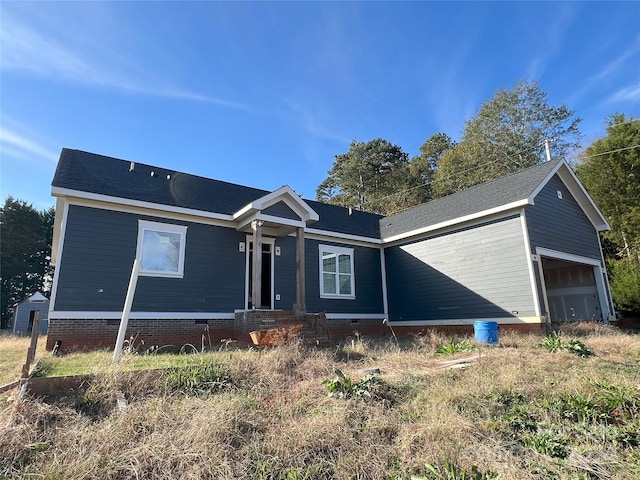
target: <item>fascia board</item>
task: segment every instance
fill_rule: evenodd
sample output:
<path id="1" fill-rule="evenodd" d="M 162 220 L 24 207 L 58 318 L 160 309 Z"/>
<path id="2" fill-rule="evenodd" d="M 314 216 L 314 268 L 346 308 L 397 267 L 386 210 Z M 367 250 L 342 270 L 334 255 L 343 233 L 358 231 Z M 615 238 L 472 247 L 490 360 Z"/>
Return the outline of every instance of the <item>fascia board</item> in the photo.
<path id="1" fill-rule="evenodd" d="M 255 200 L 233 214 L 233 219 L 239 219 L 244 216 L 253 212 L 263 210 L 281 201 L 285 202 L 303 221 L 319 221 L 319 215 L 286 184 L 278 189 L 266 195 Z"/>
<path id="2" fill-rule="evenodd" d="M 273 216 L 272 215 L 258 214 L 256 216 L 256 220 L 261 220 L 266 222 L 273 223 L 280 225 L 284 225 L 298 228 L 299 227 L 305 227 L 305 222 L 301 220 L 296 221 L 296 220 Z"/>
<path id="3" fill-rule="evenodd" d="M 472 214 L 442 222 L 411 231 L 387 237 L 383 237 L 383 241 L 385 244 L 435 231 L 481 218 L 519 208 L 529 205 L 534 205 L 527 199 L 523 199 L 497 207 Z"/>
<path id="4" fill-rule="evenodd" d="M 384 244 L 382 240 L 378 238 L 367 237 L 324 230 L 309 228 L 305 228 L 305 238 L 310 238 L 315 237 L 316 239 L 329 238 L 333 241 L 339 242 L 342 240 L 349 242 L 357 242 L 369 245 L 379 245 Z"/>
<path id="5" fill-rule="evenodd" d="M 551 172 L 550 171 L 541 183 L 537 186 L 529 196 L 528 199 L 532 206 L 535 198 L 546 185 L 562 166 L 564 161 L 561 161 L 553 168 Z"/>
<path id="6" fill-rule="evenodd" d="M 218 220 L 233 221 L 233 215 L 224 214 L 162 204 L 135 200 L 125 198 L 93 193 L 57 187 L 52 187 L 51 195 L 55 197 L 74 197 L 83 199 L 128 206 L 153 210 L 164 212 L 169 212 L 192 216 Z"/>
<path id="7" fill-rule="evenodd" d="M 269 215 L 265 215 L 260 213 L 255 213 L 251 215 L 244 217 L 238 224 L 236 229 L 241 230 L 245 229 L 251 222 L 255 220 L 262 221 L 279 225 L 292 227 L 296 228 L 301 227 L 305 227 L 305 223 L 301 220 L 285 219 L 287 218 L 273 216 Z"/>
<path id="8" fill-rule="evenodd" d="M 601 260 L 589 257 L 582 256 L 560 251 L 542 247 L 536 247 L 536 253 L 537 255 L 571 262 L 584 264 L 601 267 L 603 264 Z"/>
<path id="9" fill-rule="evenodd" d="M 569 166 L 563 160 L 562 164 L 565 168 L 558 171 L 558 175 L 573 196 L 576 201 L 594 226 L 599 231 L 609 231 L 611 228 L 606 219 L 575 174 Z"/>

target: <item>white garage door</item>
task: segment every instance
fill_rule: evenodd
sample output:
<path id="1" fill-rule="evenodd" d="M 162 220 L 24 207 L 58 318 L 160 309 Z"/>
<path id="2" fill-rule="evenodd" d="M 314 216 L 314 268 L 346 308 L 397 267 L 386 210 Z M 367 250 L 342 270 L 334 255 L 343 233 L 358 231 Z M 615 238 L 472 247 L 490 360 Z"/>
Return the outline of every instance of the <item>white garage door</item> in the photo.
<path id="1" fill-rule="evenodd" d="M 582 320 L 601 320 L 602 316 L 593 266 L 555 259 L 543 258 L 543 269 L 550 316 L 551 321 Z"/>

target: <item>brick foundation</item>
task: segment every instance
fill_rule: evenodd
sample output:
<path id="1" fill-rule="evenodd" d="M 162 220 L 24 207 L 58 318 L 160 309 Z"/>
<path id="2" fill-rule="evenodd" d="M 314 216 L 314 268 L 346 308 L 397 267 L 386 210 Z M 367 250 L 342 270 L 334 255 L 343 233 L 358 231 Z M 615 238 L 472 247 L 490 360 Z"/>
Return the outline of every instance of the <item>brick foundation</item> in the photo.
<path id="1" fill-rule="evenodd" d="M 200 349 L 204 341 L 205 346 L 215 346 L 225 339 L 234 339 L 236 335 L 234 328 L 234 321 L 229 319 L 189 320 L 183 319 L 129 319 L 125 340 L 132 341 L 134 347 L 146 349 L 155 346 L 172 346 L 181 347 L 189 343 Z M 120 323 L 120 319 L 50 319 L 47 340 L 47 350 L 52 350 L 57 340 L 62 341 L 59 352 L 63 353 L 103 349 L 112 349 L 115 345 Z"/>
<path id="2" fill-rule="evenodd" d="M 130 319 L 125 339 L 132 342 L 135 348 L 147 349 L 153 347 L 173 346 L 179 348 L 190 343 L 199 349 L 203 344 L 207 347 L 215 347 L 228 338 L 246 344 L 251 344 L 250 331 L 280 326 L 295 323 L 304 323 L 304 328 L 301 334 L 304 340 L 337 342 L 342 339 L 359 335 L 366 337 L 391 335 L 391 329 L 379 319 L 326 319 L 325 313 L 309 314 L 299 318 L 292 311 L 256 310 L 237 312 L 234 319 L 206 319 L 202 320 L 172 319 Z M 46 350 L 52 350 L 57 340 L 61 341 L 60 353 L 114 348 L 120 323 L 120 319 L 50 319 Z M 437 326 L 392 326 L 394 332 L 397 336 L 418 335 L 433 331 L 449 334 L 473 335 L 474 331 L 473 325 Z M 499 324 L 499 331 L 540 332 L 545 330 L 546 324 Z"/>

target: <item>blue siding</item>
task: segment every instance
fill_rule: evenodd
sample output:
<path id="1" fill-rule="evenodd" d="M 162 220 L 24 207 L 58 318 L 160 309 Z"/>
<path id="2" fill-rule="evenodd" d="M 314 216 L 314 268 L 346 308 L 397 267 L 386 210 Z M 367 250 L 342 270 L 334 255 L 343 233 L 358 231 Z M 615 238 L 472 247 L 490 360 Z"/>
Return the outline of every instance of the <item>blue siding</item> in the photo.
<path id="1" fill-rule="evenodd" d="M 389 314 L 390 320 L 430 320 L 492 318 L 535 315 L 532 289 L 529 277 L 523 232 L 519 215 L 509 218 L 426 238 L 385 249 L 387 275 Z"/>
<path id="2" fill-rule="evenodd" d="M 288 236 L 275 239 L 275 246 L 280 247 L 281 255 L 274 257 L 274 293 L 281 296 L 279 301 L 274 299 L 274 308 L 284 310 L 291 310 L 296 301 L 296 238 Z"/>
<path id="3" fill-rule="evenodd" d="M 384 310 L 382 298 L 382 278 L 379 248 L 363 247 L 324 241 L 306 240 L 305 245 L 306 275 L 306 292 L 307 310 L 311 312 L 345 313 L 350 314 L 382 314 Z M 356 299 L 332 299 L 320 298 L 319 244 L 332 245 L 354 249 L 355 294 Z"/>
<path id="4" fill-rule="evenodd" d="M 245 254 L 238 251 L 238 244 L 246 239 L 243 233 L 227 228 L 71 205 L 69 209 L 64 242 L 64 250 L 58 266 L 59 272 L 55 311 L 120 311 L 123 307 L 137 245 L 138 223 L 139 219 L 187 226 L 184 278 L 139 277 L 132 311 L 213 312 L 230 312 L 244 305 Z"/>
<path id="5" fill-rule="evenodd" d="M 535 254 L 535 247 L 543 247 L 590 258 L 601 259 L 600 245 L 597 232 L 591 223 L 564 184 L 556 174 L 547 184 L 534 199 L 535 205 L 526 209 L 526 215 L 531 248 Z M 562 199 L 558 198 L 557 191 L 562 193 Z"/>
<path id="6" fill-rule="evenodd" d="M 300 220 L 300 216 L 293 211 L 285 202 L 281 201 L 261 211 L 263 214 L 295 220 Z"/>
<path id="7" fill-rule="evenodd" d="M 536 252 L 536 247 L 542 247 L 562 252 L 596 259 L 601 263 L 601 253 L 598 233 L 559 177 L 555 175 L 543 188 L 534 199 L 535 204 L 526 210 L 526 216 L 532 254 Z M 544 311 L 544 294 L 540 277 L 539 268 L 534 268 L 540 306 Z M 561 191 L 562 199 L 558 197 L 557 191 Z"/>

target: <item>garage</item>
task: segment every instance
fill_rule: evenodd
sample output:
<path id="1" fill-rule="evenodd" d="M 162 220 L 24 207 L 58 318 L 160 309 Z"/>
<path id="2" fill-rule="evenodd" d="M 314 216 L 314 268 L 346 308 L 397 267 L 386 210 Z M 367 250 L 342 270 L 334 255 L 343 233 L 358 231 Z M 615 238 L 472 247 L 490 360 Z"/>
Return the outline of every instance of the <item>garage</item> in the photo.
<path id="1" fill-rule="evenodd" d="M 595 320 L 602 320 L 602 304 L 598 289 L 597 274 L 600 270 L 599 266 L 580 263 L 554 258 L 542 257 L 542 264 L 546 296 L 550 321 Z"/>

